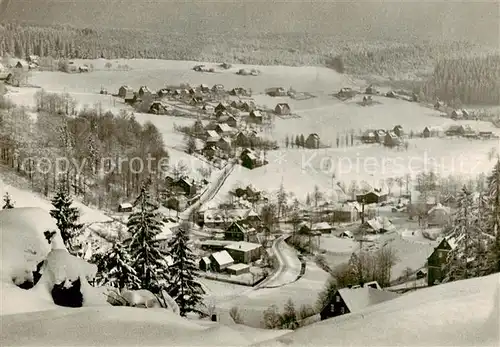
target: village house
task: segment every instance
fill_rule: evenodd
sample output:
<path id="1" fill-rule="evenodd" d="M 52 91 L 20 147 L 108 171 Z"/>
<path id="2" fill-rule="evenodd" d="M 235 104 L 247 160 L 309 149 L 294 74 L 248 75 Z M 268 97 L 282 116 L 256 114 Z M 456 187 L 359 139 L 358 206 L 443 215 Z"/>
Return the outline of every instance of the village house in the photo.
<path id="1" fill-rule="evenodd" d="M 234 146 L 239 147 L 247 147 L 251 145 L 251 141 L 250 137 L 246 134 L 240 131 L 241 132 L 238 132 L 234 138 L 233 142 Z"/>
<path id="2" fill-rule="evenodd" d="M 158 114 L 163 114 L 167 111 L 168 107 L 167 105 L 159 101 L 153 101 L 149 109 L 149 113 Z"/>
<path id="3" fill-rule="evenodd" d="M 133 205 L 130 203 L 120 203 L 118 207 L 118 212 L 123 213 L 125 213 L 132 212 L 133 208 Z"/>
<path id="4" fill-rule="evenodd" d="M 356 93 L 352 88 L 346 87 L 342 87 L 337 94 L 338 97 L 343 98 L 351 98 L 355 96 L 356 94 Z"/>
<path id="5" fill-rule="evenodd" d="M 214 93 L 223 93 L 224 91 L 225 90 L 223 85 L 221 84 L 216 84 L 212 87 L 211 91 Z"/>
<path id="6" fill-rule="evenodd" d="M 218 112 L 216 115 L 216 119 L 218 123 L 225 123 L 229 126 L 236 129 L 238 122 L 236 118 L 236 117 L 229 113 L 225 111 L 221 111 L 223 112 Z"/>
<path id="7" fill-rule="evenodd" d="M 180 212 L 185 210 L 188 206 L 188 202 L 186 196 L 182 195 L 177 195 L 175 196 L 170 196 L 166 201 L 166 207 L 172 210 Z"/>
<path id="8" fill-rule="evenodd" d="M 210 88 L 209 86 L 205 84 L 202 84 L 198 87 L 201 92 L 206 93 L 210 92 Z"/>
<path id="9" fill-rule="evenodd" d="M 196 194 L 196 185 L 194 184 L 194 180 L 190 183 L 186 178 L 182 178 L 175 182 L 172 187 L 175 189 L 176 188 L 188 197 L 192 196 Z"/>
<path id="10" fill-rule="evenodd" d="M 152 94 L 152 93 L 147 86 L 141 86 L 138 91 L 138 96 L 142 98 L 142 97 L 146 95 L 151 96 Z"/>
<path id="11" fill-rule="evenodd" d="M 334 206 L 332 210 L 333 218 L 334 221 L 343 223 L 346 222 L 353 222 L 358 221 L 361 210 L 361 208 L 358 203 L 342 203 Z"/>
<path id="12" fill-rule="evenodd" d="M 435 126 L 426 126 L 422 132 L 422 137 L 427 138 L 434 137 L 438 137 L 442 135 L 443 133 L 443 131 L 441 127 Z"/>
<path id="13" fill-rule="evenodd" d="M 398 98 L 399 95 L 395 92 L 394 91 L 390 91 L 386 93 L 386 97 L 393 98 Z"/>
<path id="14" fill-rule="evenodd" d="M 209 159 L 213 159 L 214 158 L 217 151 L 217 147 L 216 149 L 215 145 L 207 145 L 201 150 L 202 155 Z"/>
<path id="15" fill-rule="evenodd" d="M 457 239 L 454 235 L 450 235 L 442 239 L 442 240 L 434 250 L 432 254 L 427 258 L 428 280 L 428 286 L 432 286 L 442 282 L 445 276 L 444 272 L 444 268 L 447 262 L 448 253 L 456 248 L 459 241 L 461 237 Z"/>
<path id="16" fill-rule="evenodd" d="M 238 276 L 250 272 L 250 266 L 246 264 L 241 263 L 237 263 L 227 267 L 227 273 L 229 273 L 231 275 Z"/>
<path id="17" fill-rule="evenodd" d="M 235 109 L 241 109 L 243 104 L 244 103 L 240 100 L 233 100 L 230 104 L 231 107 Z"/>
<path id="18" fill-rule="evenodd" d="M 26 61 L 20 60 L 19 59 L 15 66 L 16 69 L 29 70 L 29 65 Z"/>
<path id="19" fill-rule="evenodd" d="M 124 97 L 124 102 L 131 105 L 138 101 L 138 99 L 136 95 L 133 91 L 127 91 Z"/>
<path id="20" fill-rule="evenodd" d="M 209 258 L 211 265 L 211 269 L 216 272 L 222 272 L 228 268 L 230 266 L 234 264 L 234 260 L 226 250 L 221 251 L 217 252 L 211 254 Z"/>
<path id="21" fill-rule="evenodd" d="M 261 112 L 256 110 L 251 110 L 248 117 L 248 122 L 256 124 L 262 124 L 263 122 L 263 116 Z"/>
<path id="22" fill-rule="evenodd" d="M 374 132 L 375 134 L 375 141 L 379 143 L 384 143 L 387 132 L 386 131 L 382 129 L 379 129 Z"/>
<path id="23" fill-rule="evenodd" d="M 478 135 L 479 138 L 484 139 L 490 139 L 494 137 L 494 135 L 492 131 L 480 131 Z"/>
<path id="24" fill-rule="evenodd" d="M 236 242 L 229 245 L 224 248 L 231 256 L 234 260 L 235 263 L 239 263 L 250 264 L 260 259 L 262 255 L 263 249 L 261 244 L 252 243 L 243 241 L 239 241 L 241 242 Z"/>
<path id="25" fill-rule="evenodd" d="M 322 233 L 320 230 L 313 230 L 310 223 L 304 221 L 297 226 L 297 233 L 293 236 L 298 239 L 308 243 L 312 250 L 319 250 L 320 242 L 321 237 Z"/>
<path id="26" fill-rule="evenodd" d="M 206 271 L 204 272 L 211 271 L 211 262 L 209 257 L 202 257 L 199 262 L 199 269 L 202 271 Z"/>
<path id="27" fill-rule="evenodd" d="M 237 88 L 233 88 L 229 93 L 230 95 L 235 96 L 243 96 L 247 94 L 247 92 L 244 88 L 240 87 L 235 87 Z"/>
<path id="28" fill-rule="evenodd" d="M 400 125 L 396 125 L 393 129 L 392 131 L 399 137 L 400 137 L 400 138 L 404 136 L 404 131 L 402 126 Z"/>
<path id="29" fill-rule="evenodd" d="M 395 228 L 391 221 L 386 217 L 382 217 L 378 216 L 378 217 L 373 218 L 366 221 L 365 222 L 361 227 L 361 229 L 369 233 L 376 233 L 374 234 L 389 232 L 389 231 L 393 231 Z"/>
<path id="30" fill-rule="evenodd" d="M 384 145 L 388 147 L 396 147 L 400 145 L 401 143 L 401 139 L 392 131 L 388 131 L 385 136 L 384 141 Z"/>
<path id="31" fill-rule="evenodd" d="M 252 101 L 244 101 L 241 109 L 246 112 L 250 112 L 256 110 L 257 108 L 254 102 Z"/>
<path id="32" fill-rule="evenodd" d="M 315 149 L 319 148 L 320 144 L 320 139 L 318 134 L 314 133 L 308 136 L 305 142 L 305 147 L 311 149 Z"/>
<path id="33" fill-rule="evenodd" d="M 219 136 L 228 136 L 234 133 L 235 129 L 230 126 L 226 123 L 216 124 L 215 130 Z"/>
<path id="34" fill-rule="evenodd" d="M 224 234 L 224 239 L 230 241 L 228 240 L 235 241 L 249 241 L 249 231 L 250 230 L 245 227 L 244 227 L 237 222 L 233 222 L 226 230 Z"/>
<path id="35" fill-rule="evenodd" d="M 350 313 L 356 313 L 368 307 L 399 297 L 399 294 L 393 292 L 381 290 L 379 285 L 370 286 L 366 284 L 364 284 L 357 288 L 344 288 L 337 290 L 331 298 L 323 308 L 320 313 L 321 320 L 322 320 Z"/>
<path id="36" fill-rule="evenodd" d="M 448 206 L 444 206 L 440 203 L 438 203 L 430 209 L 427 214 L 427 225 L 430 227 L 441 227 L 447 225 L 451 220 L 451 210 Z"/>
<path id="37" fill-rule="evenodd" d="M 211 228 L 225 228 L 229 227 L 232 223 L 237 222 L 242 226 L 246 227 L 255 228 L 259 226 L 262 222 L 258 214 L 253 210 L 254 209 L 249 208 L 247 209 L 231 209 L 227 210 L 215 209 L 211 209 L 201 212 L 198 216 L 198 222 L 204 226 Z"/>
<path id="38" fill-rule="evenodd" d="M 200 245 L 201 249 L 207 251 L 218 252 L 224 250 L 226 246 L 230 245 L 230 244 L 234 243 L 234 241 L 230 241 L 215 239 L 208 239 L 210 240 L 205 240 L 201 241 L 199 245 Z"/>
<path id="39" fill-rule="evenodd" d="M 339 235 L 340 238 L 344 238 L 353 239 L 354 237 L 353 233 L 351 231 L 347 230 L 344 231 L 339 234 Z"/>
<path id="40" fill-rule="evenodd" d="M 264 164 L 257 153 L 255 153 L 255 151 L 247 149 L 247 150 L 243 151 L 240 156 L 241 164 L 244 167 L 251 170 L 261 166 Z"/>
<path id="41" fill-rule="evenodd" d="M 284 88 L 280 87 L 271 87 L 273 88 L 269 88 L 265 91 L 267 95 L 275 97 L 282 96 L 286 96 L 286 91 Z"/>
<path id="42" fill-rule="evenodd" d="M 419 280 L 417 279 L 422 279 L 427 277 L 427 272 L 425 270 L 421 269 L 416 272 L 416 279 Z"/>
<path id="43" fill-rule="evenodd" d="M 466 126 L 462 125 L 451 125 L 445 133 L 448 136 L 463 136 L 467 133 L 471 133 L 469 132 L 473 129 L 467 129 Z"/>
<path id="44" fill-rule="evenodd" d="M 124 85 L 120 87 L 118 91 L 118 96 L 122 98 L 126 98 L 124 97 L 128 94 L 126 93 L 132 92 L 133 94 L 133 89 L 130 87 L 126 85 Z"/>
<path id="45" fill-rule="evenodd" d="M 157 91 L 157 95 L 160 99 L 161 98 L 168 96 L 171 93 L 169 89 L 165 88 L 163 88 Z"/>
<path id="46" fill-rule="evenodd" d="M 377 141 L 377 139 L 373 130 L 368 130 L 364 132 L 361 137 L 361 141 L 364 143 L 376 143 Z"/>
<path id="47" fill-rule="evenodd" d="M 318 223 L 312 224 L 311 231 L 315 232 L 319 232 L 322 234 L 329 234 L 332 232 L 333 228 L 329 223 L 325 222 L 322 222 Z"/>
<path id="48" fill-rule="evenodd" d="M 387 200 L 387 194 L 381 192 L 381 191 L 375 189 L 371 191 L 364 194 L 362 194 L 356 195 L 356 201 L 359 203 L 371 204 L 374 203 L 379 203 L 383 202 Z"/>
<path id="49" fill-rule="evenodd" d="M 213 142 L 214 145 L 218 140 L 220 137 L 218 133 L 214 130 L 205 130 L 204 136 L 207 142 L 207 143 L 212 142 Z"/>
<path id="50" fill-rule="evenodd" d="M 288 115 L 291 113 L 291 109 L 289 105 L 286 103 L 280 103 L 276 105 L 275 109 L 275 113 L 279 115 Z"/>
<path id="51" fill-rule="evenodd" d="M 190 105 L 195 106 L 203 104 L 204 100 L 202 95 L 193 95 L 190 101 L 189 102 Z"/>
<path id="52" fill-rule="evenodd" d="M 437 110 L 439 110 L 444 107 L 444 103 L 443 102 L 438 100 L 434 105 L 434 108 Z"/>
<path id="53" fill-rule="evenodd" d="M 456 120 L 464 120 L 469 119 L 470 116 L 468 111 L 464 109 L 460 109 L 456 110 L 453 110 L 451 113 L 450 118 Z"/>
<path id="54" fill-rule="evenodd" d="M 222 151 L 227 153 L 231 151 L 232 147 L 230 138 L 226 137 L 222 137 L 217 141 L 216 146 L 216 148 L 220 149 Z"/>
<path id="55" fill-rule="evenodd" d="M 218 113 L 224 111 L 228 111 L 230 109 L 230 105 L 226 102 L 220 102 L 214 109 L 216 113 Z"/>

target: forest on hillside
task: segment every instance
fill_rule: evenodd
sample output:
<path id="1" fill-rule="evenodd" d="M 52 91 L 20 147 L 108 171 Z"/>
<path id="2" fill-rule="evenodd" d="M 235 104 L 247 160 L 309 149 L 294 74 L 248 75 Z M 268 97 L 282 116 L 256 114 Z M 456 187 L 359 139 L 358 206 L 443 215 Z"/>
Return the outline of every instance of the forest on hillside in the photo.
<path id="1" fill-rule="evenodd" d="M 238 63 L 245 64 L 302 66 L 307 65 L 331 67 L 341 73 L 347 73 L 358 76 L 376 76 L 387 77 L 393 80 L 404 79 L 417 79 L 420 90 L 428 100 L 438 98 L 444 101 L 460 101 L 467 104 L 495 105 L 500 103 L 500 55 L 496 52 L 483 52 L 480 47 L 463 42 L 407 44 L 396 42 L 388 42 L 340 40 L 331 36 L 290 34 L 226 35 L 168 33 L 126 29 L 79 29 L 66 26 L 42 26 L 5 24 L 0 26 L 0 56 L 8 54 L 18 57 L 25 57 L 32 54 L 42 57 L 96 59 L 139 58 Z M 424 80 L 428 82 L 422 86 Z"/>
<path id="2" fill-rule="evenodd" d="M 124 112 L 117 115 L 110 112 L 104 112 L 98 107 L 89 108 L 76 112 L 76 100 L 67 94 L 53 94 L 41 90 L 35 95 L 38 115 L 34 121 L 25 108 L 15 106 L 0 94 L 0 162 L 9 166 L 28 179 L 33 190 L 48 196 L 57 191 L 58 182 L 63 177 L 74 196 L 81 197 L 84 203 L 107 209 L 113 209 L 123 200 L 127 201 L 138 194 L 143 183 L 149 181 L 154 192 L 158 197 L 163 186 L 162 174 L 168 169 L 168 154 L 164 148 L 163 139 L 157 128 L 151 123 L 139 124 L 133 116 Z"/>

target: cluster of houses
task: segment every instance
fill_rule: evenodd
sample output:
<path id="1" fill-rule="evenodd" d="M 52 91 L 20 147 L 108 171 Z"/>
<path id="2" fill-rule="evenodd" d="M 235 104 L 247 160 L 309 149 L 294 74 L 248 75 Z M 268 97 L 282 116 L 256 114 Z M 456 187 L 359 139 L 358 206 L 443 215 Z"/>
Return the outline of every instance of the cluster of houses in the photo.
<path id="1" fill-rule="evenodd" d="M 262 244 L 258 240 L 257 233 L 263 231 L 262 222 L 259 215 L 251 208 L 220 210 L 218 209 L 211 209 L 198 212 L 198 224 L 206 228 L 221 229 L 224 235 L 223 240 L 217 239 L 206 240 L 201 242 L 201 248 L 206 251 L 211 252 L 211 254 L 202 258 L 199 264 L 201 271 L 226 272 L 233 275 L 239 275 L 250 271 L 250 265 L 261 258 L 263 250 Z"/>
<path id="2" fill-rule="evenodd" d="M 455 124 L 450 126 L 444 131 L 442 127 L 436 126 L 426 126 L 423 130 L 421 135 L 423 138 L 438 137 L 446 136 L 451 137 L 462 137 L 472 139 L 490 139 L 495 137 L 495 134 L 491 131 L 477 131 L 473 129 L 470 125 L 465 125 Z"/>
<path id="3" fill-rule="evenodd" d="M 386 146 L 391 147 L 396 147 L 402 145 L 405 134 L 401 125 L 396 125 L 393 129 L 389 130 L 380 129 L 374 130 L 368 130 L 363 133 L 360 140 L 364 143 L 380 143 Z"/>

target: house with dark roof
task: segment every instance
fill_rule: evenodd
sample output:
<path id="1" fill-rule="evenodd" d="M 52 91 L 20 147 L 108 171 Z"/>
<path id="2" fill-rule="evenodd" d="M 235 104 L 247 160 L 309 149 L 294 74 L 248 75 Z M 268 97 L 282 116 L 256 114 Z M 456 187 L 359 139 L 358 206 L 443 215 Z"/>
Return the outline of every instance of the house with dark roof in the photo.
<path id="1" fill-rule="evenodd" d="M 275 113 L 279 115 L 288 115 L 291 113 L 291 109 L 289 105 L 286 103 L 280 103 L 276 105 L 275 109 Z"/>
<path id="2" fill-rule="evenodd" d="M 422 137 L 425 138 L 434 137 L 438 137 L 442 135 L 443 133 L 443 131 L 441 127 L 435 126 L 427 126 L 423 129 L 422 133 Z"/>
<path id="3" fill-rule="evenodd" d="M 372 191 L 362 194 L 356 195 L 356 201 L 359 203 L 371 204 L 374 203 L 379 203 L 383 202 L 387 200 L 387 194 L 378 191 L 372 190 Z"/>
<path id="4" fill-rule="evenodd" d="M 225 240 L 236 241 L 248 241 L 249 239 L 249 230 L 237 222 L 233 222 L 226 230 L 224 234 L 224 238 Z"/>
<path id="5" fill-rule="evenodd" d="M 212 87 L 211 91 L 215 93 L 220 93 L 224 92 L 225 89 L 223 85 L 221 84 L 216 84 Z"/>
<path id="6" fill-rule="evenodd" d="M 240 156 L 241 164 L 244 167 L 251 170 L 261 166 L 265 163 L 260 159 L 259 155 L 252 150 L 248 149 L 247 149 L 242 152 Z"/>
<path id="7" fill-rule="evenodd" d="M 196 194 L 196 187 L 193 180 L 191 183 L 187 178 L 182 178 L 180 179 L 174 183 L 174 187 L 176 187 L 180 189 L 187 197 L 192 196 Z"/>
<path id="8" fill-rule="evenodd" d="M 370 286 L 363 284 L 356 288 L 343 288 L 336 291 L 329 299 L 319 314 L 322 320 L 346 314 L 359 312 L 371 306 L 379 304 L 399 297 L 400 295 L 396 293 L 379 289 L 375 286 Z"/>
<path id="9" fill-rule="evenodd" d="M 250 112 L 257 109 L 257 108 L 254 102 L 252 101 L 250 101 L 246 100 L 248 101 L 244 101 L 241 109 L 246 112 Z"/>
<path id="10" fill-rule="evenodd" d="M 235 116 L 234 116 L 228 112 L 224 111 L 222 111 L 216 113 L 216 119 L 218 123 L 225 123 L 231 127 L 236 129 L 238 122 Z"/>
<path id="11" fill-rule="evenodd" d="M 217 147 L 216 149 L 215 145 L 206 145 L 202 150 L 201 152 L 203 156 L 207 157 L 208 159 L 212 159 L 215 155 L 217 151 Z"/>
<path id="12" fill-rule="evenodd" d="M 126 85 L 124 85 L 120 87 L 118 91 L 118 96 L 124 99 L 128 92 L 132 92 L 133 94 L 133 89 L 130 87 Z"/>
<path id="13" fill-rule="evenodd" d="M 402 142 L 400 138 L 396 133 L 392 131 L 388 131 L 385 136 L 384 141 L 384 145 L 388 147 L 395 147 L 399 146 Z"/>
<path id="14" fill-rule="evenodd" d="M 248 122 L 256 124 L 262 124 L 263 122 L 263 116 L 261 112 L 256 110 L 251 110 L 248 117 Z"/>
<path id="15" fill-rule="evenodd" d="M 315 149 L 319 148 L 320 144 L 320 139 L 318 134 L 314 133 L 311 133 L 307 138 L 305 142 L 305 147 L 311 149 Z"/>
<path id="16" fill-rule="evenodd" d="M 404 131 L 402 126 L 400 125 L 396 125 L 392 130 L 399 138 L 400 136 L 400 138 L 404 136 Z"/>
<path id="17" fill-rule="evenodd" d="M 219 135 L 220 136 L 227 136 L 233 134 L 235 130 L 233 127 L 229 126 L 229 124 L 225 123 L 220 123 L 222 124 L 217 124 L 216 128 L 215 126 L 215 130 Z"/>
<path id="18" fill-rule="evenodd" d="M 385 137 L 387 132 L 383 129 L 377 129 L 379 130 L 375 130 L 374 135 L 375 133 L 375 138 L 376 142 L 381 143 L 383 143 L 385 141 Z"/>
<path id="19" fill-rule="evenodd" d="M 220 102 L 215 108 L 215 112 L 218 113 L 224 111 L 226 111 L 230 109 L 230 105 L 226 102 Z"/>
<path id="20" fill-rule="evenodd" d="M 152 93 L 150 89 L 146 86 L 141 86 L 138 91 L 138 95 L 139 97 L 143 97 L 145 95 L 152 95 Z"/>
<path id="21" fill-rule="evenodd" d="M 231 140 L 227 137 L 221 137 L 217 142 L 215 147 L 225 152 L 230 152 L 232 148 L 231 144 Z"/>
<path id="22" fill-rule="evenodd" d="M 208 93 L 210 91 L 210 87 L 209 86 L 205 84 L 201 84 L 199 87 L 199 90 L 204 93 Z"/>
<path id="23" fill-rule="evenodd" d="M 449 252 L 455 249 L 458 245 L 458 244 L 464 236 L 457 237 L 453 234 L 443 238 L 436 248 L 435 246 L 433 253 L 427 258 L 428 282 L 428 286 L 432 286 L 439 283 L 443 281 L 445 277 L 445 269 Z"/>

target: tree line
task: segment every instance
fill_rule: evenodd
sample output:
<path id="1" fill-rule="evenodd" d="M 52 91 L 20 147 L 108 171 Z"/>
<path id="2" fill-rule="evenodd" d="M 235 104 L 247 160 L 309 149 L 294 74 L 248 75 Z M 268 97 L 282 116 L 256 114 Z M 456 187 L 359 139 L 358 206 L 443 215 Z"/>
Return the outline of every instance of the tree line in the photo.
<path id="1" fill-rule="evenodd" d="M 315 35 L 309 38 L 292 34 L 253 36 L 246 33 L 246 37 L 224 36 L 216 36 L 200 33 L 195 36 L 171 32 L 167 34 L 142 30 L 124 29 L 80 29 L 67 26 L 44 26 L 10 24 L 0 25 L 0 56 L 8 54 L 18 57 L 25 57 L 32 54 L 56 59 L 137 58 L 185 60 L 271 65 L 275 64 L 296 66 L 307 65 L 320 65 L 332 67 L 338 71 L 358 75 L 369 75 L 394 76 L 401 71 L 408 72 L 408 66 L 418 73 L 427 70 L 430 64 L 435 64 L 434 74 L 422 89 L 426 98 L 431 99 L 438 97 L 447 101 L 458 98 L 464 103 L 491 104 L 498 104 L 499 96 L 498 74 L 500 57 L 496 54 L 485 56 L 474 55 L 481 48 L 473 44 L 463 42 L 411 44 L 370 42 L 340 43 L 333 37 L 326 35 Z M 451 58 L 439 60 L 435 57 L 447 56 Z M 338 47 L 335 52 L 331 52 L 331 47 Z M 297 46 L 303 47 L 298 51 Z"/>
<path id="2" fill-rule="evenodd" d="M 100 208 L 115 208 L 118 203 L 140 192 L 141 183 L 147 179 L 151 181 L 156 195 L 164 188 L 160 173 L 168 166 L 168 154 L 164 148 L 163 139 L 157 128 L 149 122 L 142 125 L 130 114 L 123 112 L 117 115 L 103 111 L 99 105 L 77 111 L 76 102 L 70 95 L 49 93 L 41 89 L 35 96 L 37 116 L 34 121 L 26 108 L 16 107 L 7 101 L 0 100 L 0 137 L 1 161 L 29 179 L 32 189 L 48 196 L 57 189 L 57 181 L 61 176 L 65 176 L 65 182 L 75 195 L 81 197 L 84 203 L 94 205 Z"/>

